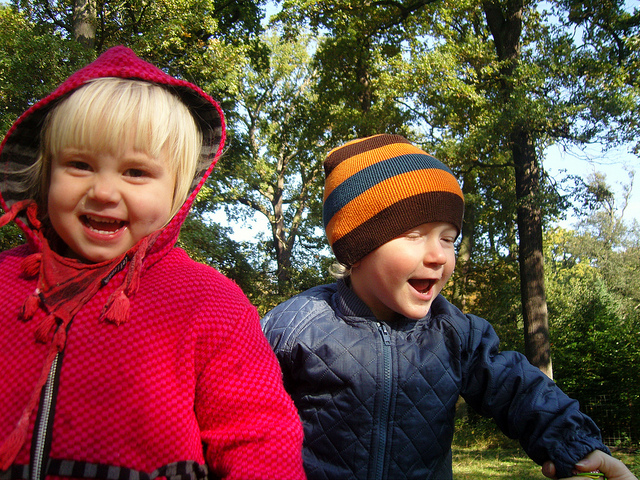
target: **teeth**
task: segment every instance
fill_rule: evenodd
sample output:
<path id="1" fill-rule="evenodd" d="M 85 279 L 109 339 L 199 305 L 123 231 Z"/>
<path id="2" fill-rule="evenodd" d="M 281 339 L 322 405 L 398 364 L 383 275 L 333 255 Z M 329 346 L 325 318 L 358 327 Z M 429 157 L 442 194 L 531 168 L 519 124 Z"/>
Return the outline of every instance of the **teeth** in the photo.
<path id="1" fill-rule="evenodd" d="M 88 220 L 104 223 L 117 223 L 121 222 L 119 220 L 106 218 L 98 217 L 91 215 L 85 215 Z"/>
<path id="2" fill-rule="evenodd" d="M 94 228 L 90 226 L 89 225 L 90 230 L 91 230 L 100 234 L 109 234 L 114 233 L 113 231 L 99 230 Z"/>
<path id="3" fill-rule="evenodd" d="M 90 214 L 84 214 L 83 223 L 91 230 L 100 234 L 112 234 L 120 230 L 124 227 L 126 222 L 116 219 L 98 216 Z"/>

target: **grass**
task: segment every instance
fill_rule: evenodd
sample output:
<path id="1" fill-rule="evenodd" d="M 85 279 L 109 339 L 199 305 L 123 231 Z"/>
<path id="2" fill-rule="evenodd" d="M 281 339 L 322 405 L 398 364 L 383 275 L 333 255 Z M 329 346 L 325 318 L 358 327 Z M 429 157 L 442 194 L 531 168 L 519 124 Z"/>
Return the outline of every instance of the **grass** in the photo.
<path id="1" fill-rule="evenodd" d="M 453 476 L 455 480 L 488 479 L 501 480 L 499 479 L 536 480 L 546 479 L 541 472 L 541 467 L 531 460 L 522 449 L 518 443 L 505 437 L 494 429 L 485 427 L 473 428 L 466 424 L 466 428 L 456 430 L 453 446 Z M 636 477 L 640 478 L 640 447 L 630 447 L 613 449 L 613 456 L 623 461 Z"/>
<path id="2" fill-rule="evenodd" d="M 539 480 L 545 478 L 542 474 L 540 467 L 531 460 L 521 449 L 496 447 L 498 448 L 454 447 L 453 456 L 453 475 L 455 480 L 488 479 L 500 479 Z"/>
<path id="3" fill-rule="evenodd" d="M 541 472 L 541 468 L 528 457 L 521 448 L 497 447 L 490 448 L 476 447 L 466 447 L 454 446 L 453 455 L 453 475 L 455 480 L 488 479 L 501 479 L 538 480 L 545 479 Z M 613 456 L 623 461 L 636 477 L 640 478 L 640 452 L 627 450 L 623 451 L 613 451 Z"/>

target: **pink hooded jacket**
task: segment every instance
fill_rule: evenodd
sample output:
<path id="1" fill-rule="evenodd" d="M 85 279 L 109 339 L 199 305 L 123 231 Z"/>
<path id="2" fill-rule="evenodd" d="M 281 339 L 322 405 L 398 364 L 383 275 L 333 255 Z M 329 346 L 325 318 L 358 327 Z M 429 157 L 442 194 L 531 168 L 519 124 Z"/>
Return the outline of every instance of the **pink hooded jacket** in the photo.
<path id="1" fill-rule="evenodd" d="M 196 86 L 169 76 L 123 47 L 114 47 L 76 73 L 50 95 L 30 108 L 11 128 L 0 147 L 0 202 L 5 211 L 0 226 L 14 219 L 26 233 L 27 244 L 0 254 L 0 280 L 4 286 L 0 314 L 0 480 L 64 477 L 110 480 L 199 479 L 209 476 L 228 479 L 302 479 L 302 428 L 294 406 L 283 387 L 278 362 L 260 329 L 258 313 L 235 283 L 210 267 L 192 261 L 185 252 L 174 246 L 183 222 L 197 194 L 221 153 L 225 137 L 224 119 L 218 104 Z M 204 136 L 204 146 L 189 198 L 165 228 L 146 237 L 120 258 L 97 264 L 84 264 L 52 253 L 41 228 L 35 204 L 18 189 L 19 170 L 35 162 L 44 117 L 58 101 L 90 79 L 101 77 L 135 78 L 164 85 L 189 107 Z"/>

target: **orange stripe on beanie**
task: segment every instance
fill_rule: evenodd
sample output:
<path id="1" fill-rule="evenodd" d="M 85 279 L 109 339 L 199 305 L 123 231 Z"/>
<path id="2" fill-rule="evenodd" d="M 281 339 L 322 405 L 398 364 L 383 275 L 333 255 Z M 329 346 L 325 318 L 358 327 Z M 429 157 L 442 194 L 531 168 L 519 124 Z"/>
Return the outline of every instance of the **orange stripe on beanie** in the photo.
<path id="1" fill-rule="evenodd" d="M 464 208 L 464 198 L 456 178 L 446 165 L 414 146 L 401 136 L 384 134 L 352 141 L 331 151 L 324 162 L 325 176 L 325 188 L 323 206 L 323 218 L 326 235 L 337 259 L 342 264 L 350 266 L 375 249 L 413 227 L 430 222 L 445 222 L 453 224 L 460 233 Z"/>

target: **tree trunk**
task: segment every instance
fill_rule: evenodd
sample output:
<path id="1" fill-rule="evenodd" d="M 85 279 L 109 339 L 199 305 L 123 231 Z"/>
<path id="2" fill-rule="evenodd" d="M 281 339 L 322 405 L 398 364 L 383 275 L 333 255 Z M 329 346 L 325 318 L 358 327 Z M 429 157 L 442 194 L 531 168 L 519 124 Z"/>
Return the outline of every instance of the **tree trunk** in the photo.
<path id="1" fill-rule="evenodd" d="M 523 128 L 511 132 L 513 160 L 515 164 L 516 196 L 518 201 L 517 216 L 519 239 L 519 258 L 522 306 L 524 326 L 525 354 L 532 364 L 538 367 L 549 377 L 553 379 L 549 336 L 548 315 L 545 290 L 543 253 L 542 216 L 540 205 L 536 197 L 540 187 L 540 168 L 536 158 L 535 147 L 528 131 Z"/>
<path id="2" fill-rule="evenodd" d="M 515 166 L 517 209 L 517 219 L 519 239 L 519 258 L 521 289 L 521 299 L 524 323 L 525 354 L 532 364 L 538 367 L 552 379 L 552 372 L 548 325 L 548 315 L 545 291 L 542 240 L 542 216 L 537 196 L 540 186 L 540 170 L 536 155 L 533 134 L 520 118 L 510 123 L 510 131 L 506 132 L 510 141 L 512 156 Z M 499 60 L 504 61 L 502 71 L 501 96 L 508 110 L 509 103 L 518 100 L 513 97 L 513 75 L 517 64 L 520 60 L 521 45 L 520 38 L 522 30 L 523 0 L 508 0 L 507 3 L 487 0 L 483 2 L 483 7 Z"/>
<path id="3" fill-rule="evenodd" d="M 474 202 L 469 199 L 475 195 L 477 187 L 476 177 L 470 173 L 464 173 L 462 180 L 463 192 L 465 196 L 465 209 L 462 228 L 462 237 L 457 258 L 456 275 L 458 279 L 455 283 L 455 288 L 453 294 L 453 303 L 465 312 L 467 287 L 469 282 L 470 267 L 470 260 L 472 256 L 475 243 L 476 223 L 476 207 Z"/>
<path id="4" fill-rule="evenodd" d="M 287 238 L 287 234 L 284 217 L 284 204 L 283 199 L 285 184 L 285 171 L 286 167 L 283 153 L 281 153 L 277 162 L 276 171 L 278 176 L 275 189 L 272 205 L 274 217 L 274 221 L 272 226 L 274 245 L 276 253 L 277 275 L 278 294 L 282 294 L 286 289 L 291 280 L 291 250 Z"/>
<path id="5" fill-rule="evenodd" d="M 75 0 L 74 4 L 73 27 L 75 40 L 77 41 L 88 49 L 92 49 L 95 45 L 96 33 L 96 11 L 95 0 Z"/>

